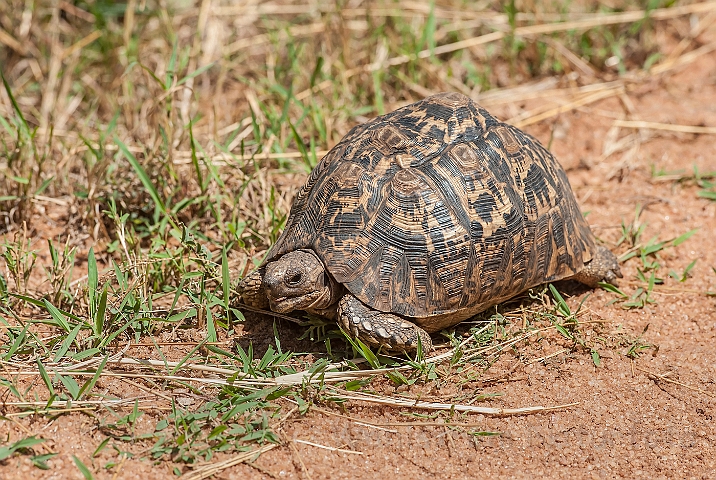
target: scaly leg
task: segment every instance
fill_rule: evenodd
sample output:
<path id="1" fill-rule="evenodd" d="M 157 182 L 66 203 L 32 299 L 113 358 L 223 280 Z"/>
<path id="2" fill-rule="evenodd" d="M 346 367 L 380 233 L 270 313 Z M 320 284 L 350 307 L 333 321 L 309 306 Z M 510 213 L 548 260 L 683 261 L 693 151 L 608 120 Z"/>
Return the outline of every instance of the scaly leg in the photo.
<path id="1" fill-rule="evenodd" d="M 237 290 L 243 301 L 248 306 L 260 309 L 267 310 L 269 309 L 269 303 L 267 295 L 262 287 L 263 273 L 261 270 L 256 270 L 242 279 L 238 286 Z"/>
<path id="2" fill-rule="evenodd" d="M 430 335 L 417 325 L 391 313 L 385 313 L 369 308 L 352 295 L 346 294 L 339 302 L 337 315 L 339 324 L 354 337 L 371 346 L 380 347 L 387 351 L 394 352 L 415 352 L 418 347 L 418 338 L 422 346 L 422 350 L 425 354 L 433 349 Z"/>
<path id="3" fill-rule="evenodd" d="M 573 278 L 581 283 L 595 288 L 599 282 L 607 282 L 616 285 L 616 278 L 622 278 L 622 274 L 620 270 L 617 258 L 610 250 L 602 246 L 597 246 L 594 257 L 586 264 L 585 263 L 583 270 L 576 274 Z"/>

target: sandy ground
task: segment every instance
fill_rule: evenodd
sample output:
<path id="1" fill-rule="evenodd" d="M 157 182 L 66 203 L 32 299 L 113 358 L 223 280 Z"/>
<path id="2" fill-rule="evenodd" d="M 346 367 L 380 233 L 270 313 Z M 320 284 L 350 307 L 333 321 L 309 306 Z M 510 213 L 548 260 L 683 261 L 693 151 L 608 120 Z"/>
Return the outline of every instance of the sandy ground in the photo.
<path id="1" fill-rule="evenodd" d="M 232 479 L 269 478 L 303 479 L 376 478 L 623 478 L 716 478 L 716 299 L 703 293 L 716 290 L 716 242 L 716 202 L 696 197 L 699 188 L 688 182 L 658 181 L 652 177 L 652 168 L 690 173 L 695 165 L 703 172 L 716 170 L 716 136 L 622 129 L 617 136 L 633 135 L 637 145 L 603 158 L 602 152 L 615 117 L 680 124 L 716 126 L 716 53 L 711 53 L 664 81 L 656 79 L 626 92 L 627 101 L 613 97 L 525 129 L 547 144 L 553 135 L 551 148 L 566 169 L 582 208 L 598 237 L 612 245 L 620 236 L 620 223 L 632 221 L 637 203 L 645 208 L 640 219 L 647 224 L 643 238 L 670 239 L 697 227 L 699 232 L 679 247 L 662 252 L 663 276 L 671 269 L 680 272 L 696 258 L 692 276 L 683 284 L 667 278 L 666 287 L 653 294 L 656 303 L 630 312 L 608 302 L 615 296 L 601 290 L 593 292 L 586 304 L 595 316 L 636 335 L 649 325 L 645 339 L 659 346 L 632 362 L 617 350 L 605 352 L 598 369 L 584 353 L 573 353 L 516 369 L 506 383 L 486 387 L 485 392 L 501 392 L 505 395 L 485 402 L 486 406 L 509 407 L 579 403 L 571 408 L 530 416 L 495 418 L 472 415 L 458 419 L 476 424 L 475 430 L 499 432 L 500 436 L 476 437 L 445 427 L 371 427 L 318 411 L 290 419 L 281 427 L 284 438 L 361 452 L 344 453 L 295 442 L 263 454 L 252 466 L 241 464 L 223 471 L 216 478 Z M 81 478 L 71 459 L 74 454 L 91 464 L 90 456 L 104 436 L 94 428 L 94 419 L 75 413 L 53 419 L 28 419 L 0 423 L 1 437 L 37 434 L 48 439 L 48 448 L 61 454 L 50 461 L 49 472 L 33 468 L 26 457 L 18 456 L 0 465 L 0 478 Z M 108 449 L 94 460 L 96 478 L 172 478 L 171 465 L 129 459 L 119 470 L 102 471 L 101 467 L 116 454 Z M 345 412 L 328 406 L 329 411 L 380 424 L 413 421 L 398 409 L 349 403 Z M 638 259 L 625 262 L 623 288 L 633 292 Z M 300 335 L 300 329 L 290 324 L 279 324 L 283 338 Z M 138 430 L 151 428 L 155 420 L 150 413 L 139 419 Z M 658 380 L 644 371 L 663 374 L 685 386 Z M 507 361 L 495 365 L 493 375 L 498 375 L 512 365 Z M 509 106 L 492 111 L 502 118 L 509 118 Z M 569 304 L 577 305 L 579 297 L 572 297 Z"/>

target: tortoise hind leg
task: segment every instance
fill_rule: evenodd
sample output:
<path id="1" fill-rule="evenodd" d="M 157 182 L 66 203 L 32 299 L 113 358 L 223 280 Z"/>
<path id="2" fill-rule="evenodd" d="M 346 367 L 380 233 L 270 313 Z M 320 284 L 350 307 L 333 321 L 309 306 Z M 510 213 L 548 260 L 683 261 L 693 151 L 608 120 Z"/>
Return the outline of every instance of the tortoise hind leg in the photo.
<path id="1" fill-rule="evenodd" d="M 392 352 L 417 352 L 419 338 L 424 354 L 433 349 L 430 335 L 417 325 L 391 313 L 382 312 L 369 308 L 352 295 L 346 294 L 339 302 L 337 315 L 339 324 L 352 336 L 373 347 L 383 347 L 384 350 Z"/>
<path id="2" fill-rule="evenodd" d="M 606 282 L 616 285 L 616 278 L 622 278 L 622 274 L 620 270 L 617 258 L 610 250 L 602 246 L 597 246 L 595 254 L 591 260 L 583 266 L 585 267 L 572 278 L 591 287 L 597 287 L 599 282 Z"/>

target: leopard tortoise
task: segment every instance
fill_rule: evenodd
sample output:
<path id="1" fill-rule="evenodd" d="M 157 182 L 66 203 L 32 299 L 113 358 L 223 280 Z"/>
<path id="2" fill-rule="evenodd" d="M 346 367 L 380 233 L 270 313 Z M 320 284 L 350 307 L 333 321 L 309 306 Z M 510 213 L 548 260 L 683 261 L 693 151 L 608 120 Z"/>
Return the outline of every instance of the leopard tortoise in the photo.
<path id="1" fill-rule="evenodd" d="M 244 304 L 281 313 L 299 310 L 336 319 L 346 332 L 368 344 L 390 351 L 416 351 L 419 338 L 424 352 L 433 349 L 429 334 L 456 324 L 527 289 L 542 283 L 571 278 L 594 288 L 600 281 L 612 282 L 621 275 L 615 255 L 597 244 L 579 208 L 565 173 L 555 158 L 534 137 L 498 120 L 466 96 L 456 93 L 440 93 L 354 127 L 319 163 L 295 198 L 284 232 L 270 250 L 261 266 L 238 285 Z"/>

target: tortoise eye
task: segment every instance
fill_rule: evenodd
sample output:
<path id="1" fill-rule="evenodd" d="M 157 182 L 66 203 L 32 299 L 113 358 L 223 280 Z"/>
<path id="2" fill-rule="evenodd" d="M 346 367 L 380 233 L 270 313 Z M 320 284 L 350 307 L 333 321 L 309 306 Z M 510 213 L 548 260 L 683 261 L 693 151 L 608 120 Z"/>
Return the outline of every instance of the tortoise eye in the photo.
<path id="1" fill-rule="evenodd" d="M 302 277 L 301 273 L 296 273 L 289 277 L 287 274 L 287 278 L 286 283 L 289 285 L 294 286 L 300 283 L 302 279 Z"/>

